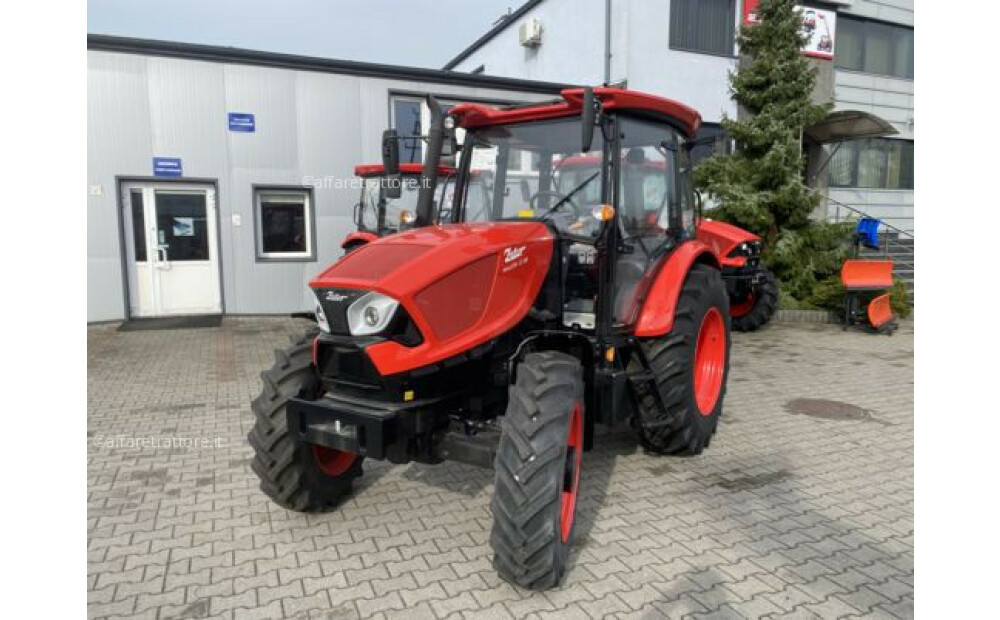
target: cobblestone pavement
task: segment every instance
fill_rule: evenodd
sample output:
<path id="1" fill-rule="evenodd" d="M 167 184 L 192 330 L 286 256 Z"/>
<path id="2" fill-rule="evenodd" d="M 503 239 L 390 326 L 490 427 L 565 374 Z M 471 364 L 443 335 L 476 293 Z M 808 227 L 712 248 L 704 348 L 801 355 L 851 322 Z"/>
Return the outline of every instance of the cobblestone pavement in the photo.
<path id="1" fill-rule="evenodd" d="M 520 591 L 499 580 L 491 568 L 488 544 L 492 472 L 458 464 L 393 466 L 369 461 L 353 495 L 334 513 L 306 516 L 275 507 L 258 489 L 244 438 L 251 424 L 248 403 L 259 389 L 259 372 L 272 363 L 272 351 L 305 325 L 287 318 L 228 318 L 219 329 L 117 332 L 112 324 L 88 328 L 88 617 L 189 618 L 600 618 L 913 617 L 913 331 L 908 323 L 893 337 L 841 331 L 837 326 L 776 324 L 757 334 L 735 334 L 725 416 L 710 449 L 694 459 L 645 455 L 627 431 L 599 435 L 597 449 L 584 457 L 577 543 L 565 585 L 547 593 Z M 128 445 L 140 437 L 180 437 L 200 445 L 173 447 Z"/>

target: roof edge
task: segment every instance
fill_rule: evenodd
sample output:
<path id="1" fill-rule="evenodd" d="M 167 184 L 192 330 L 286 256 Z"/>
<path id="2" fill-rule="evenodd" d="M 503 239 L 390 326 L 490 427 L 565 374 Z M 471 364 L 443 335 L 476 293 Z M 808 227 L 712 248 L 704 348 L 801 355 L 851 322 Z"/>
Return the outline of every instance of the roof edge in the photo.
<path id="1" fill-rule="evenodd" d="M 442 67 L 442 70 L 448 71 L 452 71 L 455 66 L 467 58 L 518 19 L 545 0 L 529 0 L 510 14 L 505 16 L 503 20 L 492 28 Z"/>
<path id="2" fill-rule="evenodd" d="M 230 47 L 95 34 L 87 34 L 87 50 L 114 52 L 188 59 L 353 75 L 457 85 L 516 90 L 526 92 L 545 94 L 554 94 L 572 85 L 515 78 L 461 73 L 443 70 L 324 58 Z"/>

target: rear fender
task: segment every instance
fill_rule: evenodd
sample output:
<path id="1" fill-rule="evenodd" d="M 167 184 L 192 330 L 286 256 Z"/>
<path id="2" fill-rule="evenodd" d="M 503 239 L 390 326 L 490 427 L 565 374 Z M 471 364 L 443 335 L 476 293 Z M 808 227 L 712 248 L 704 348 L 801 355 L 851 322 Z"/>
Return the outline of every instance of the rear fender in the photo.
<path id="1" fill-rule="evenodd" d="M 635 333 L 636 337 L 658 337 L 667 333 L 673 328 L 674 314 L 682 286 L 693 265 L 697 263 L 710 265 L 720 269 L 720 263 L 715 253 L 704 242 L 692 240 L 684 243 L 671 254 L 653 282 L 637 319 Z"/>
<path id="2" fill-rule="evenodd" d="M 341 245 L 342 250 L 352 246 L 361 245 L 377 240 L 378 236 L 374 233 L 362 231 L 354 231 L 347 235 Z"/>

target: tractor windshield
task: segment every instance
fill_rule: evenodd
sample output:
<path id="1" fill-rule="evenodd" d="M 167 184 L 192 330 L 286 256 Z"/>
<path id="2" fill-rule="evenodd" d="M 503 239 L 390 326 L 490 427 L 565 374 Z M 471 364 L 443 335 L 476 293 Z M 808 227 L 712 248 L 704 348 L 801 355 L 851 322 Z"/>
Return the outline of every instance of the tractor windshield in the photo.
<path id="1" fill-rule="evenodd" d="M 559 162 L 589 157 L 599 162 L 603 146 L 600 132 L 595 133 L 590 155 L 581 154 L 581 135 L 580 118 L 573 118 L 486 127 L 468 132 L 465 143 L 472 146 L 470 167 L 482 180 L 482 201 L 470 195 L 475 189 L 469 183 L 465 211 L 465 221 L 493 221 L 542 218 L 551 221 L 560 232 L 586 237 L 596 237 L 601 224 L 592 213 L 601 203 L 601 173 L 598 165 L 583 175 L 564 169 Z"/>

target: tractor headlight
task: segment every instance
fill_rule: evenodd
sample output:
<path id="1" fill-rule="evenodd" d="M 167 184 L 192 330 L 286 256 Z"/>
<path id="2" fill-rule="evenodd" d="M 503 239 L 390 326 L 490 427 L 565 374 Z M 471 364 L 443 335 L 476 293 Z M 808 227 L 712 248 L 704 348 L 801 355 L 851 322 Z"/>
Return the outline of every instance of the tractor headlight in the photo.
<path id="1" fill-rule="evenodd" d="M 369 292 L 360 297 L 349 306 L 346 313 L 350 333 L 355 336 L 375 335 L 387 328 L 399 305 L 399 301 L 376 292 Z"/>
<path id="2" fill-rule="evenodd" d="M 327 333 L 331 332 L 329 323 L 326 316 L 322 306 L 317 300 L 315 308 L 315 315 L 317 323 L 321 330 Z"/>

